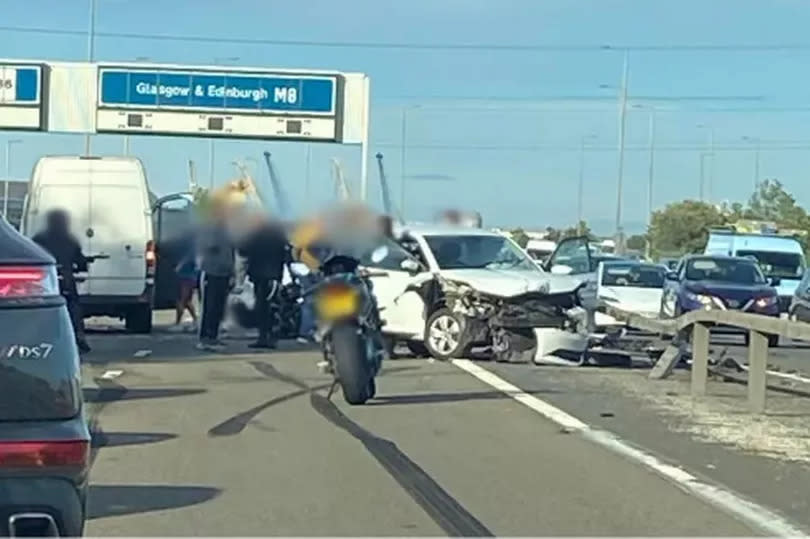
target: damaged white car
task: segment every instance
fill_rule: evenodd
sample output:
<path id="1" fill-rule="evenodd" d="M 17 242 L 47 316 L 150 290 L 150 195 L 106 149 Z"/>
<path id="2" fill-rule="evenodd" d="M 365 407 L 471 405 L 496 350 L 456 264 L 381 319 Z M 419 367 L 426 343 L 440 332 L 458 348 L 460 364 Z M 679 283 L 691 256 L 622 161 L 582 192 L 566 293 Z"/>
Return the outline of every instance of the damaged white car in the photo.
<path id="1" fill-rule="evenodd" d="M 414 353 L 443 359 L 465 357 L 475 349 L 483 349 L 500 361 L 531 360 L 537 363 L 555 363 L 573 358 L 577 361 L 590 345 L 586 326 L 587 313 L 595 309 L 595 281 L 588 285 L 582 276 L 556 275 L 543 271 L 510 239 L 493 232 L 467 227 L 434 225 L 409 227 L 398 232 L 398 242 L 401 247 L 379 264 L 364 260 L 364 266 L 374 269 L 375 276 L 371 279 L 385 325 L 383 330 L 393 340 L 405 342 Z"/>

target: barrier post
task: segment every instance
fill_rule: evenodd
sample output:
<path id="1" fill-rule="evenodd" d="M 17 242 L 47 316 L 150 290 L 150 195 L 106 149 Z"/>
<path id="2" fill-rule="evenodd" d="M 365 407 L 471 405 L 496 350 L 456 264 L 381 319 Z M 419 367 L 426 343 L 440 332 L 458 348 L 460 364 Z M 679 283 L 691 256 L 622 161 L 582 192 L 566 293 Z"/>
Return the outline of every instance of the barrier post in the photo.
<path id="1" fill-rule="evenodd" d="M 709 338 L 709 327 L 702 323 L 695 323 L 692 327 L 692 356 L 691 379 L 691 390 L 692 396 L 704 396 L 706 392 L 708 372 Z"/>
<path id="2" fill-rule="evenodd" d="M 748 358 L 748 382 L 747 386 L 748 394 L 748 402 L 750 411 L 756 413 L 762 413 L 765 411 L 767 366 L 768 342 L 766 335 L 757 331 L 750 330 L 749 335 Z"/>

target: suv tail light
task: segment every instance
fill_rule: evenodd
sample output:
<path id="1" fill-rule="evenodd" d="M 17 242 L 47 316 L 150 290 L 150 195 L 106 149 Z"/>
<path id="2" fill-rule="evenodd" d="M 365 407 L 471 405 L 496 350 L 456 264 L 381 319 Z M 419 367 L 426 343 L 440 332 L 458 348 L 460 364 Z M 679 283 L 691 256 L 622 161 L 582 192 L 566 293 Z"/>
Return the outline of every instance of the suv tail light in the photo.
<path id="1" fill-rule="evenodd" d="M 59 294 L 58 280 L 55 266 L 0 266 L 0 299 L 17 298 L 25 298 L 55 296 Z"/>
<path id="2" fill-rule="evenodd" d="M 69 441 L 18 441 L 0 442 L 0 468 L 29 468 L 75 466 L 85 466 L 89 461 L 89 455 L 90 443 L 85 440 L 71 440 Z"/>
<path id="3" fill-rule="evenodd" d="M 155 242 L 151 240 L 147 242 L 146 247 L 145 253 L 146 271 L 147 277 L 154 277 L 157 259 L 157 256 L 155 248 Z"/>

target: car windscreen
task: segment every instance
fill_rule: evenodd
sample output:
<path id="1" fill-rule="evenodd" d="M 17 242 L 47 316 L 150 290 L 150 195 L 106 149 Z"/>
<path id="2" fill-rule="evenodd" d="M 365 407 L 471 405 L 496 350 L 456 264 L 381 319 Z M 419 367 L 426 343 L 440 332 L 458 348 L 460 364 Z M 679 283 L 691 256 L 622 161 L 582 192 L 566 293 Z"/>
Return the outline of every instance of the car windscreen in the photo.
<path id="1" fill-rule="evenodd" d="M 745 250 L 737 252 L 737 256 L 744 257 L 750 257 L 756 260 L 764 274 L 769 277 L 775 277 L 793 279 L 800 279 L 804 272 L 804 262 L 801 255 L 794 253 L 765 251 Z"/>
<path id="2" fill-rule="evenodd" d="M 665 280 L 665 271 L 663 267 L 652 265 L 630 264 L 612 264 L 605 264 L 602 271 L 602 277 L 601 284 L 605 286 L 618 287 L 653 288 L 662 288 Z"/>
<path id="3" fill-rule="evenodd" d="M 698 258 L 689 261 L 686 266 L 686 280 L 702 280 L 733 283 L 738 284 L 765 284 L 765 278 L 755 262 L 730 258 Z"/>
<path id="4" fill-rule="evenodd" d="M 514 244 L 502 236 L 476 235 L 431 235 L 424 237 L 440 268 L 446 270 L 484 268 L 501 270 L 510 269 L 537 270 L 536 265 Z"/>

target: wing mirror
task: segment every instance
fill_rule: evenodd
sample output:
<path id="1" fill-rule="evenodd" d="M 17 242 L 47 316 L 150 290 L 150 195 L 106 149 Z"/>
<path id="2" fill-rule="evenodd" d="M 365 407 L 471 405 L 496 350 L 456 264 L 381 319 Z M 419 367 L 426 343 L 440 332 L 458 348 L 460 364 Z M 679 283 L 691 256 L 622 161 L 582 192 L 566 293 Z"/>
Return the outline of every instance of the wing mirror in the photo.
<path id="1" fill-rule="evenodd" d="M 781 278 L 779 277 L 771 277 L 769 280 L 771 286 L 775 287 L 780 285 L 781 283 Z"/>
<path id="2" fill-rule="evenodd" d="M 672 271 L 668 271 L 665 276 L 666 280 L 677 281 L 678 279 L 678 275 L 676 272 Z"/>
<path id="3" fill-rule="evenodd" d="M 550 272 L 555 275 L 571 275 L 573 272 L 573 268 L 569 266 L 562 264 L 556 264 L 551 267 Z"/>
<path id="4" fill-rule="evenodd" d="M 421 269 L 420 264 L 416 261 L 412 259 L 404 259 L 400 264 L 401 269 L 413 275 L 419 273 Z"/>

